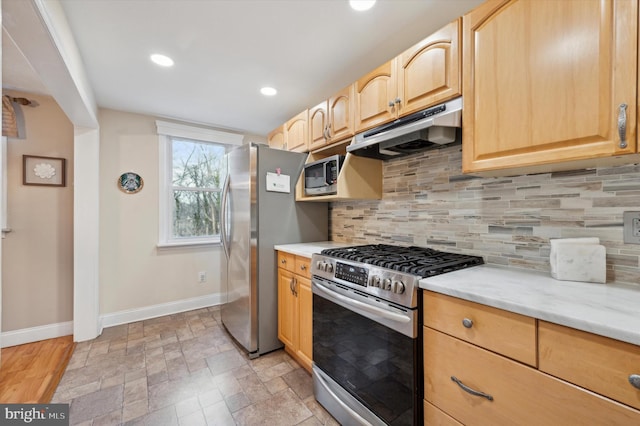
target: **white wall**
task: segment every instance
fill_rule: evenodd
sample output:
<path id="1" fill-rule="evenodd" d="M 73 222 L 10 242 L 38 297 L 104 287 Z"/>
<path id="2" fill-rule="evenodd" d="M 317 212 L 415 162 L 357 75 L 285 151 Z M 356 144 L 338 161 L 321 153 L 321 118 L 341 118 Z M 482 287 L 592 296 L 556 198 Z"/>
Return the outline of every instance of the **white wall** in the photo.
<path id="1" fill-rule="evenodd" d="M 156 134 L 154 117 L 104 109 L 99 111 L 100 133 L 100 312 L 105 319 L 104 326 L 130 321 L 185 308 L 194 307 L 199 303 L 215 303 L 220 292 L 220 260 L 223 252 L 219 246 L 188 248 L 158 249 L 158 204 L 159 142 Z M 144 188 L 136 194 L 126 194 L 120 191 L 115 181 L 123 172 L 137 172 L 144 180 Z M 198 283 L 198 274 L 201 270 L 207 273 L 207 283 Z"/>

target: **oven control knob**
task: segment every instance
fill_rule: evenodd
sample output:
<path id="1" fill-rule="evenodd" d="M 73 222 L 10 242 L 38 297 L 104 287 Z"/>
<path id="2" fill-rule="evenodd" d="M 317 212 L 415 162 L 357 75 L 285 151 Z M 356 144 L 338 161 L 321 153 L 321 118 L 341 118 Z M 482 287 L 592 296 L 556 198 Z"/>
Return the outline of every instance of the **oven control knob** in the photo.
<path id="1" fill-rule="evenodd" d="M 373 275 L 371 279 L 371 283 L 370 285 L 374 287 L 379 288 L 381 287 L 381 278 L 378 276 Z"/>
<path id="2" fill-rule="evenodd" d="M 316 269 L 320 271 L 322 270 L 322 266 L 323 262 L 321 261 L 317 261 L 316 264 Z"/>
<path id="3" fill-rule="evenodd" d="M 392 283 L 391 279 L 387 278 L 386 277 L 383 281 L 382 289 L 387 291 L 391 290 Z"/>
<path id="4" fill-rule="evenodd" d="M 327 263 L 325 266 L 325 270 L 330 273 L 333 272 L 334 268 L 332 263 Z"/>
<path id="5" fill-rule="evenodd" d="M 402 294 L 405 290 L 405 286 L 403 282 L 401 281 L 394 281 L 392 284 L 392 289 L 393 293 L 400 294 Z"/>

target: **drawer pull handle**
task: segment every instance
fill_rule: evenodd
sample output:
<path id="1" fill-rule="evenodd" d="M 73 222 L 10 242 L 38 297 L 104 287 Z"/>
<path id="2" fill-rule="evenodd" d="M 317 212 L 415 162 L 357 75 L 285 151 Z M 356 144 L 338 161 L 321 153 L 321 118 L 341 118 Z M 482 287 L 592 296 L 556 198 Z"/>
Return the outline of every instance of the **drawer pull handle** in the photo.
<path id="1" fill-rule="evenodd" d="M 305 269 L 306 271 L 306 264 L 305 266 L 304 264 L 300 266 L 300 269 L 304 271 Z"/>
<path id="2" fill-rule="evenodd" d="M 281 264 L 286 264 L 286 259 L 281 259 Z"/>
<path id="3" fill-rule="evenodd" d="M 622 149 L 627 148 L 628 145 L 626 139 L 627 115 L 627 104 L 622 103 L 619 107 L 618 125 L 619 139 L 620 137 L 619 147 Z"/>
<path id="4" fill-rule="evenodd" d="M 631 384 L 633 386 L 638 389 L 640 389 L 640 375 L 636 374 L 633 374 L 629 376 L 629 381 Z"/>
<path id="5" fill-rule="evenodd" d="M 465 385 L 458 379 L 454 376 L 451 376 L 451 380 L 453 381 L 465 391 L 475 396 L 478 396 L 483 397 L 489 400 L 489 401 L 493 401 L 494 398 L 491 395 L 472 389 Z"/>
<path id="6" fill-rule="evenodd" d="M 473 322 L 472 320 L 468 318 L 464 318 L 462 321 L 462 323 L 464 327 L 469 329 L 472 328 L 473 324 Z"/>

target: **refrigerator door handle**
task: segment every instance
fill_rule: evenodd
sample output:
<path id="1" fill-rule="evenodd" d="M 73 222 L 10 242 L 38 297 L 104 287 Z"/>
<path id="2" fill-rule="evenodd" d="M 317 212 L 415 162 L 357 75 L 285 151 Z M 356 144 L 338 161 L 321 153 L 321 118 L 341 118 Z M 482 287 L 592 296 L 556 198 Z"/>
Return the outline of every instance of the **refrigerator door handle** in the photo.
<path id="1" fill-rule="evenodd" d="M 225 254 L 226 258 L 229 259 L 228 236 L 226 232 L 227 228 L 227 219 L 228 201 L 230 185 L 230 177 L 231 176 L 227 175 L 224 182 L 222 191 L 221 214 L 221 241 Z"/>

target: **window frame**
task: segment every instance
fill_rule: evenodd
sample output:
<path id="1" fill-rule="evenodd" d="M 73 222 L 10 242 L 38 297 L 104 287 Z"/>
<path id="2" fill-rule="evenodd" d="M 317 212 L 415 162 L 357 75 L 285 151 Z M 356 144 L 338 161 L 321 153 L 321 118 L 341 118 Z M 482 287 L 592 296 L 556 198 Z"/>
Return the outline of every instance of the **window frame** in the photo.
<path id="1" fill-rule="evenodd" d="M 241 145 L 244 139 L 243 135 L 196 127 L 175 123 L 159 121 L 156 121 L 159 140 L 159 216 L 158 248 L 203 246 L 220 244 L 220 235 L 209 237 L 185 237 L 177 238 L 173 236 L 173 170 L 172 143 L 173 139 L 180 139 L 200 143 L 207 143 L 225 147 L 227 151 L 234 146 Z"/>

